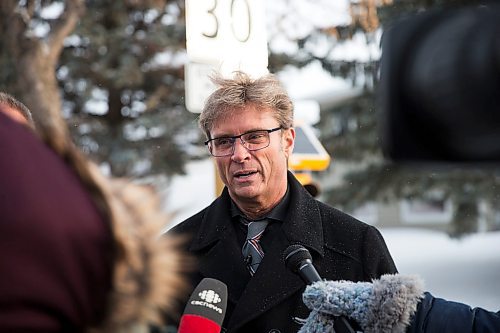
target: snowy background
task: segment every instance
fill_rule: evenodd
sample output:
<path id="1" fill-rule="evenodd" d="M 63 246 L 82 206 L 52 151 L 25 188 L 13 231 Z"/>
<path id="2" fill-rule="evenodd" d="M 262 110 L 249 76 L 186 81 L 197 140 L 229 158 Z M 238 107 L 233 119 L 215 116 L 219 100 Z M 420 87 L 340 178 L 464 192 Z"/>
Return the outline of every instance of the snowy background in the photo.
<path id="1" fill-rule="evenodd" d="M 450 300 L 463 302 L 475 307 L 479 306 L 492 311 L 500 311 L 500 232 L 492 232 L 471 235 L 460 240 L 451 239 L 444 233 L 420 229 L 380 229 L 396 264 L 400 273 L 420 275 L 425 281 L 427 289 L 437 296 Z M 167 208 L 176 215 L 171 223 L 174 225 L 202 209 L 215 199 L 214 163 L 209 159 L 199 161 L 191 162 L 187 165 L 187 175 L 174 177 L 164 194 Z"/>

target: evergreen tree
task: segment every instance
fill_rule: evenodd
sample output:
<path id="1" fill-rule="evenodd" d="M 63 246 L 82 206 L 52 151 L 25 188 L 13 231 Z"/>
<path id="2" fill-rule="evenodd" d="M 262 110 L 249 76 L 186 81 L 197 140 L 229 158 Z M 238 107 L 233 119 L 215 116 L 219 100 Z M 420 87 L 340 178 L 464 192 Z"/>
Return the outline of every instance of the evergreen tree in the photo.
<path id="1" fill-rule="evenodd" d="M 61 84 L 75 139 L 87 151 L 99 160 L 108 162 L 113 174 L 142 176 L 150 174 L 173 173 L 182 172 L 184 163 L 187 157 L 186 148 L 196 138 L 194 126 L 194 115 L 188 113 L 184 106 L 184 72 L 185 44 L 184 1 L 116 1 L 95 0 L 87 2 L 87 13 L 81 20 L 73 35 L 68 39 L 58 71 Z"/>
<path id="2" fill-rule="evenodd" d="M 153 174 L 182 172 L 190 142 L 198 140 L 194 117 L 185 110 L 183 98 L 184 94 L 183 66 L 185 51 L 184 0 L 119 0 L 64 1 L 36 0 L 27 1 L 7 0 L 0 3 L 1 24 L 0 29 L 0 88 L 15 95 L 31 109 L 38 126 L 51 126 L 54 133 L 66 130 L 66 121 L 77 143 L 98 162 L 107 162 L 113 174 L 141 176 Z"/>

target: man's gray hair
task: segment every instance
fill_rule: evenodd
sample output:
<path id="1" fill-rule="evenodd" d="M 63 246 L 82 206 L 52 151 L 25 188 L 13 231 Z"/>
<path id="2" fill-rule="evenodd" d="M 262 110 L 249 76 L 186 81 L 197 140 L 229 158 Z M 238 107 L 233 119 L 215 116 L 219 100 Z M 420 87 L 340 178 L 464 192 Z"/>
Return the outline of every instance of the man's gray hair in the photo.
<path id="1" fill-rule="evenodd" d="M 293 104 L 286 91 L 275 75 L 269 74 L 253 80 L 249 75 L 241 71 L 237 71 L 232 79 L 226 79 L 217 74 L 211 78 L 212 82 L 218 87 L 209 97 L 199 118 L 199 125 L 209 139 L 212 127 L 219 117 L 234 109 L 241 108 L 249 104 L 253 104 L 258 108 L 268 108 L 276 112 L 274 115 L 280 126 L 286 129 L 293 126 Z"/>

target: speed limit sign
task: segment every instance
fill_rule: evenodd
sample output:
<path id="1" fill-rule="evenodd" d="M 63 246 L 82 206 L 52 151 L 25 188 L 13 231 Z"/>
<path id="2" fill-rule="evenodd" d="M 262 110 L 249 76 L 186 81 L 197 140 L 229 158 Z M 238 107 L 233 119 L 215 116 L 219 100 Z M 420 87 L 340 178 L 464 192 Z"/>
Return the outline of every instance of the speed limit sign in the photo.
<path id="1" fill-rule="evenodd" d="M 267 65 L 267 40 L 265 31 L 264 0 L 186 0 L 186 27 L 187 53 L 190 60 L 196 62 L 219 63 L 235 55 L 239 56 L 239 61 L 260 63 Z"/>
<path id="2" fill-rule="evenodd" d="M 213 70 L 223 75 L 229 75 L 236 70 L 240 70 L 254 76 L 261 75 L 267 71 L 268 60 L 267 41 L 265 26 L 264 0 L 186 0 L 186 46 L 189 63 L 186 67 L 186 104 L 191 112 L 200 112 L 199 106 L 204 102 L 198 100 L 212 91 L 209 83 L 200 83 L 199 81 L 209 81 L 207 74 Z M 205 87 L 207 91 L 199 91 L 200 87 Z M 199 89 L 196 91 L 188 91 L 191 89 Z M 199 70 L 202 66 L 205 70 Z M 196 100 L 191 99 L 195 96 Z M 195 71 L 192 67 L 196 67 Z"/>

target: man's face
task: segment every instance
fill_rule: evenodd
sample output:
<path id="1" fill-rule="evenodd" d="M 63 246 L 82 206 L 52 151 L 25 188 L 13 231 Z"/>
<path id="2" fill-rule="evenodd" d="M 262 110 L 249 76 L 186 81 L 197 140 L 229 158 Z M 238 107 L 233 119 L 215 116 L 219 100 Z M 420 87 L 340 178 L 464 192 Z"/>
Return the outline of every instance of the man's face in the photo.
<path id="1" fill-rule="evenodd" d="M 250 151 L 243 146 L 240 139 L 236 139 L 233 155 L 215 158 L 221 180 L 228 188 L 231 198 L 241 207 L 247 207 L 248 205 L 265 210 L 274 207 L 286 192 L 287 184 L 287 160 L 293 149 L 295 135 L 294 128 L 285 130 L 280 130 L 270 133 L 270 143 L 268 147 L 260 150 Z M 258 109 L 251 104 L 241 108 L 232 110 L 228 115 L 220 118 L 216 121 L 211 131 L 211 138 L 238 135 L 256 130 L 267 130 L 279 127 L 279 123 L 273 116 L 274 112 L 269 109 Z"/>

